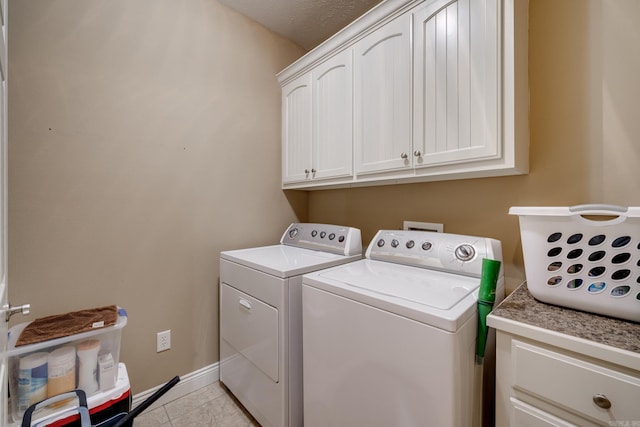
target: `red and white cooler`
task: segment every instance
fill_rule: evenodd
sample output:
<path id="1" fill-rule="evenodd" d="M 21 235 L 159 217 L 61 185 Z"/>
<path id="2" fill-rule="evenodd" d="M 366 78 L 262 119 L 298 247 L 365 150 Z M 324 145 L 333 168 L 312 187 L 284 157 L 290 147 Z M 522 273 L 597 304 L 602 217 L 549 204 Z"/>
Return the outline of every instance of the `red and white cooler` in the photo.
<path id="1" fill-rule="evenodd" d="M 131 409 L 131 404 L 132 398 L 130 388 L 130 384 L 126 367 L 124 363 L 119 363 L 117 381 L 115 387 L 94 394 L 86 398 L 92 425 L 97 425 L 122 413 L 128 413 Z M 53 427 L 70 426 L 81 426 L 76 399 L 72 399 L 67 403 L 57 406 L 44 408 L 35 413 L 32 419 L 32 425 Z M 16 420 L 11 426 L 19 426 L 22 420 Z"/>

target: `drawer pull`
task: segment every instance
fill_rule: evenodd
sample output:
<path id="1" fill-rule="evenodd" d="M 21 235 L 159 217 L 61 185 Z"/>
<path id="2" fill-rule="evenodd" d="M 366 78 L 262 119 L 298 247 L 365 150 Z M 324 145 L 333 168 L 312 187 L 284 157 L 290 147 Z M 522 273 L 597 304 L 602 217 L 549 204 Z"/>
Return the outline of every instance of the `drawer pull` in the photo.
<path id="1" fill-rule="evenodd" d="M 608 409 L 612 406 L 610 401 L 605 395 L 601 394 L 597 394 L 593 396 L 593 402 L 599 407 L 604 409 Z"/>
<path id="2" fill-rule="evenodd" d="M 245 299 L 240 299 L 239 302 L 240 305 L 248 310 L 251 310 L 252 307 L 250 302 Z M 595 396 L 594 399 L 595 401 Z"/>

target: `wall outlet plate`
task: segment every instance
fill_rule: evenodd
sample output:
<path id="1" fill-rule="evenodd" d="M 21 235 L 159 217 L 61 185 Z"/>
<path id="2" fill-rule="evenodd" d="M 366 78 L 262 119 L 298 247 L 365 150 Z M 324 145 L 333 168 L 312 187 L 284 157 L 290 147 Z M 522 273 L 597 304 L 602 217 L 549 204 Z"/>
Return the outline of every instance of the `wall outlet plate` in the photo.
<path id="1" fill-rule="evenodd" d="M 157 353 L 168 350 L 171 348 L 171 333 L 170 329 L 165 331 L 159 332 L 157 334 Z"/>

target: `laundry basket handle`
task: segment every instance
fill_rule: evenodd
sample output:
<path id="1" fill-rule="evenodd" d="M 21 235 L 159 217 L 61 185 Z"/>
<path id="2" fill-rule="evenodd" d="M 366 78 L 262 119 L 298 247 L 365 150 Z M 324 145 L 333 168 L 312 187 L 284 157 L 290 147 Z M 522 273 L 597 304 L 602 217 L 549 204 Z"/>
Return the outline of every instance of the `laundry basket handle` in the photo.
<path id="1" fill-rule="evenodd" d="M 628 208 L 623 206 L 607 204 L 582 204 L 580 205 L 576 205 L 569 207 L 569 211 L 573 213 L 580 214 L 607 215 L 623 214 L 628 212 Z"/>

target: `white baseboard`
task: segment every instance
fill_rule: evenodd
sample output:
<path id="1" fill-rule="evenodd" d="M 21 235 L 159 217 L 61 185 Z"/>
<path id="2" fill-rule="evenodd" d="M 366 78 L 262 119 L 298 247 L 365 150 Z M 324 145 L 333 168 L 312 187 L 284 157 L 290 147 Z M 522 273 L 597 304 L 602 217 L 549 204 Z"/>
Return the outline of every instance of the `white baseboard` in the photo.
<path id="1" fill-rule="evenodd" d="M 165 404 L 206 386 L 214 383 L 219 380 L 219 361 L 213 364 L 179 377 L 181 381 L 168 391 L 149 407 L 145 411 L 149 411 L 159 407 Z M 164 385 L 163 384 L 146 391 L 133 395 L 132 408 L 136 407 Z"/>

